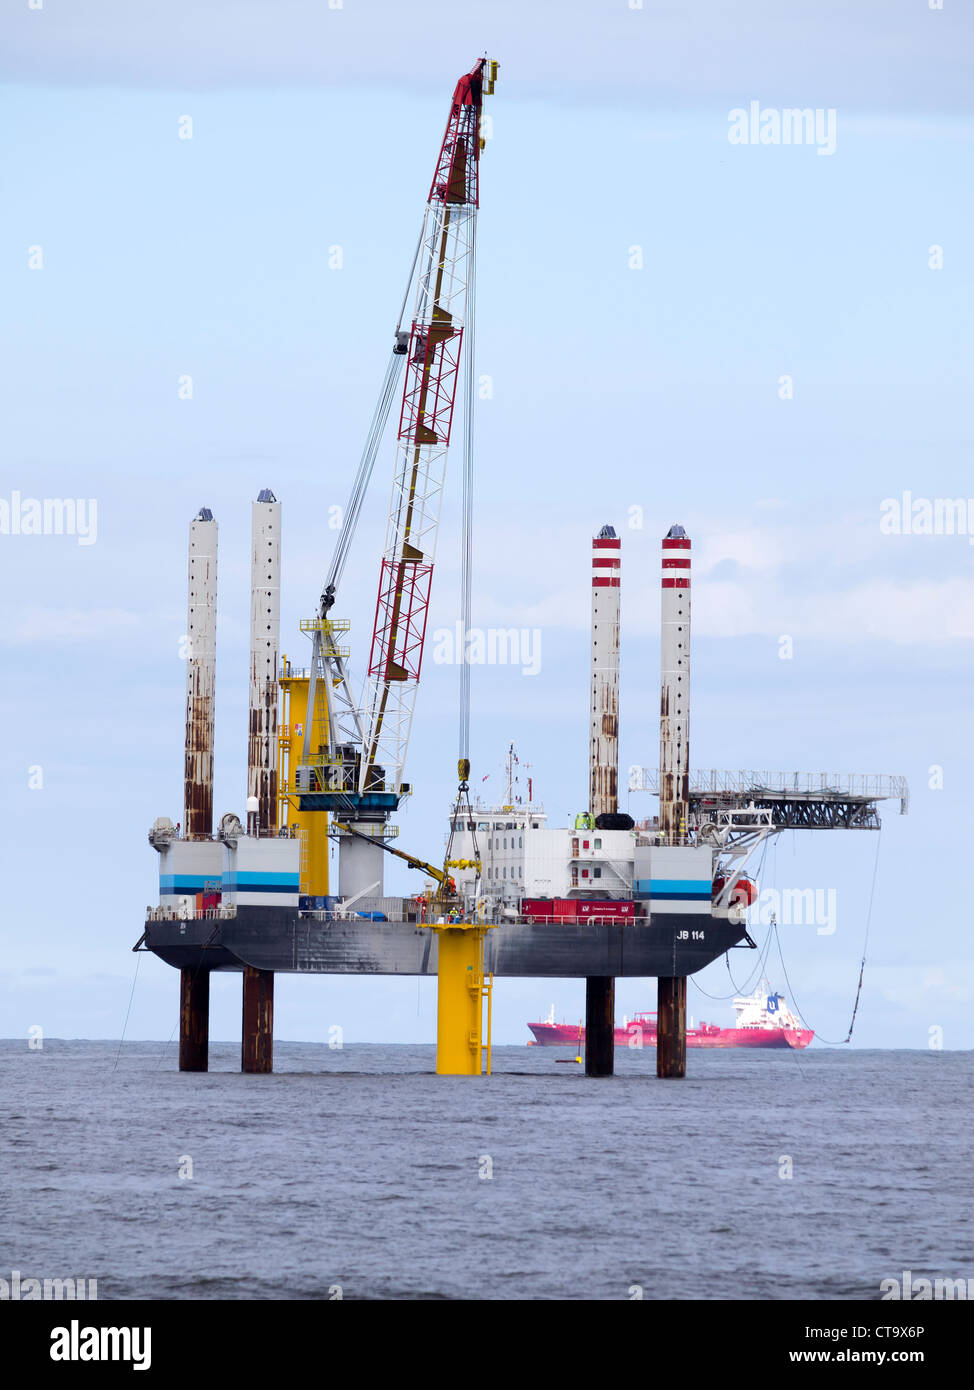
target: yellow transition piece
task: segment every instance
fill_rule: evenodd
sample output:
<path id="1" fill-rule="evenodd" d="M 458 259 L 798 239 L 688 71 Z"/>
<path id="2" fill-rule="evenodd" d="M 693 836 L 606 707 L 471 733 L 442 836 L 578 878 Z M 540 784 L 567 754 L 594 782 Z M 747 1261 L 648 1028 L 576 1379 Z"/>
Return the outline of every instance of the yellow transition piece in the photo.
<path id="1" fill-rule="evenodd" d="M 485 933 L 494 926 L 483 923 L 432 923 L 427 926 L 437 934 L 438 956 L 437 1040 L 436 1071 L 439 1075 L 482 1075 L 485 1052 L 487 1075 L 491 1070 L 491 1005 L 492 975 L 484 976 L 483 966 Z M 487 1041 L 483 1042 L 483 1003 L 487 1000 Z"/>

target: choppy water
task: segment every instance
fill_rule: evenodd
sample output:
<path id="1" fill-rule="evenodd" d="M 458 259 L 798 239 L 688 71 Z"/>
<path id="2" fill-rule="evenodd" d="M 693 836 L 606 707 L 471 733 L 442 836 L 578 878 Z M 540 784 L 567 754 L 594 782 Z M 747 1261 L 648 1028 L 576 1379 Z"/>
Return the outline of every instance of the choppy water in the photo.
<path id="1" fill-rule="evenodd" d="M 174 1045 L 126 1043 L 115 1071 L 116 1043 L 45 1041 L 43 1052 L 0 1041 L 0 1276 L 97 1278 L 99 1298 L 325 1298 L 336 1284 L 346 1298 L 626 1298 L 637 1284 L 647 1298 L 877 1298 L 881 1279 L 902 1273 L 974 1277 L 970 1238 L 970 1149 L 974 1053 L 691 1051 L 686 1082 L 657 1082 L 654 1053 L 618 1050 L 616 1078 L 589 1081 L 580 1068 L 557 1064 L 558 1049 L 497 1048 L 492 1078 L 438 1078 L 432 1048 L 276 1044 L 274 1077 L 241 1076 L 238 1045 L 212 1044 L 209 1074 L 179 1075 Z M 793 1177 L 781 1178 L 784 1155 L 792 1161 Z M 194 1177 L 177 1176 L 189 1155 Z"/>

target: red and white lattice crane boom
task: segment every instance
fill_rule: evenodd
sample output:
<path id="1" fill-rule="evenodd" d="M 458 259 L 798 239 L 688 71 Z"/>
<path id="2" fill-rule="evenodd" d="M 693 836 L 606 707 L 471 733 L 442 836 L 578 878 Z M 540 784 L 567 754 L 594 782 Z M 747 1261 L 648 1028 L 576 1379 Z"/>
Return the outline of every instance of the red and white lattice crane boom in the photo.
<path id="1" fill-rule="evenodd" d="M 462 363 L 466 373 L 464 508 L 464 622 L 469 622 L 469 488 L 472 375 L 472 320 L 483 96 L 493 91 L 498 65 L 482 58 L 457 82 L 426 205 L 424 222 L 402 310 L 412 299 L 412 317 L 407 329 L 400 314 L 390 361 L 316 619 L 301 624 L 313 637 L 313 652 L 302 765 L 296 778 L 302 809 L 334 810 L 346 822 L 383 823 L 405 794 L 404 763 L 421 672 L 439 520 Z M 343 651 L 335 639 L 348 625 L 329 618 L 401 370 L 405 366 L 397 431 L 395 471 L 379 579 L 369 663 L 362 700 L 352 698 Z M 315 699 L 318 682 L 323 682 L 324 699 Z M 468 716 L 462 715 L 461 752 Z M 312 712 L 322 709 L 317 726 Z"/>

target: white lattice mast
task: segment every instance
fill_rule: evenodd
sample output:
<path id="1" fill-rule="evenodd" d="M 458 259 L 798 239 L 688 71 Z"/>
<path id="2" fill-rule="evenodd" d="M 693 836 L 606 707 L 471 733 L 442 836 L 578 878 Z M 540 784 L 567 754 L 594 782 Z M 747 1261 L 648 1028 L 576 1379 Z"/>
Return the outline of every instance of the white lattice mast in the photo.
<path id="1" fill-rule="evenodd" d="M 277 828 L 278 674 L 280 631 L 281 506 L 269 489 L 263 489 L 252 506 L 251 621 L 250 628 L 250 690 L 248 740 L 248 803 L 257 802 L 257 810 L 248 810 L 248 833 L 265 833 Z"/>
<path id="2" fill-rule="evenodd" d="M 438 526 L 474 258 L 484 59 L 458 82 L 426 209 L 418 259 L 413 318 L 409 337 L 391 504 L 382 561 L 367 685 L 359 794 L 383 784 L 385 791 L 399 792 L 422 660 Z"/>

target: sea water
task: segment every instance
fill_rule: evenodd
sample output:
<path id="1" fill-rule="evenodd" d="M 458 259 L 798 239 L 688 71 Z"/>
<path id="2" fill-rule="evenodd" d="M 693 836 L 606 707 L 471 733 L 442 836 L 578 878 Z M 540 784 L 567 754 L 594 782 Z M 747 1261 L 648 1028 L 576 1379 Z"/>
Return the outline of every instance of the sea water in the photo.
<path id="1" fill-rule="evenodd" d="M 654 1050 L 616 1049 L 616 1076 L 589 1080 L 568 1049 L 497 1047 L 490 1078 L 437 1078 L 432 1047 L 275 1043 L 275 1074 L 249 1077 L 239 1072 L 239 1044 L 211 1044 L 208 1074 L 179 1074 L 175 1045 L 47 1040 L 34 1052 L 25 1041 L 0 1041 L 0 1277 L 95 1280 L 98 1299 L 399 1299 L 878 1298 L 884 1278 L 974 1278 L 969 1221 L 974 1054 L 942 1051 L 690 1051 L 685 1081 L 657 1081 Z"/>

